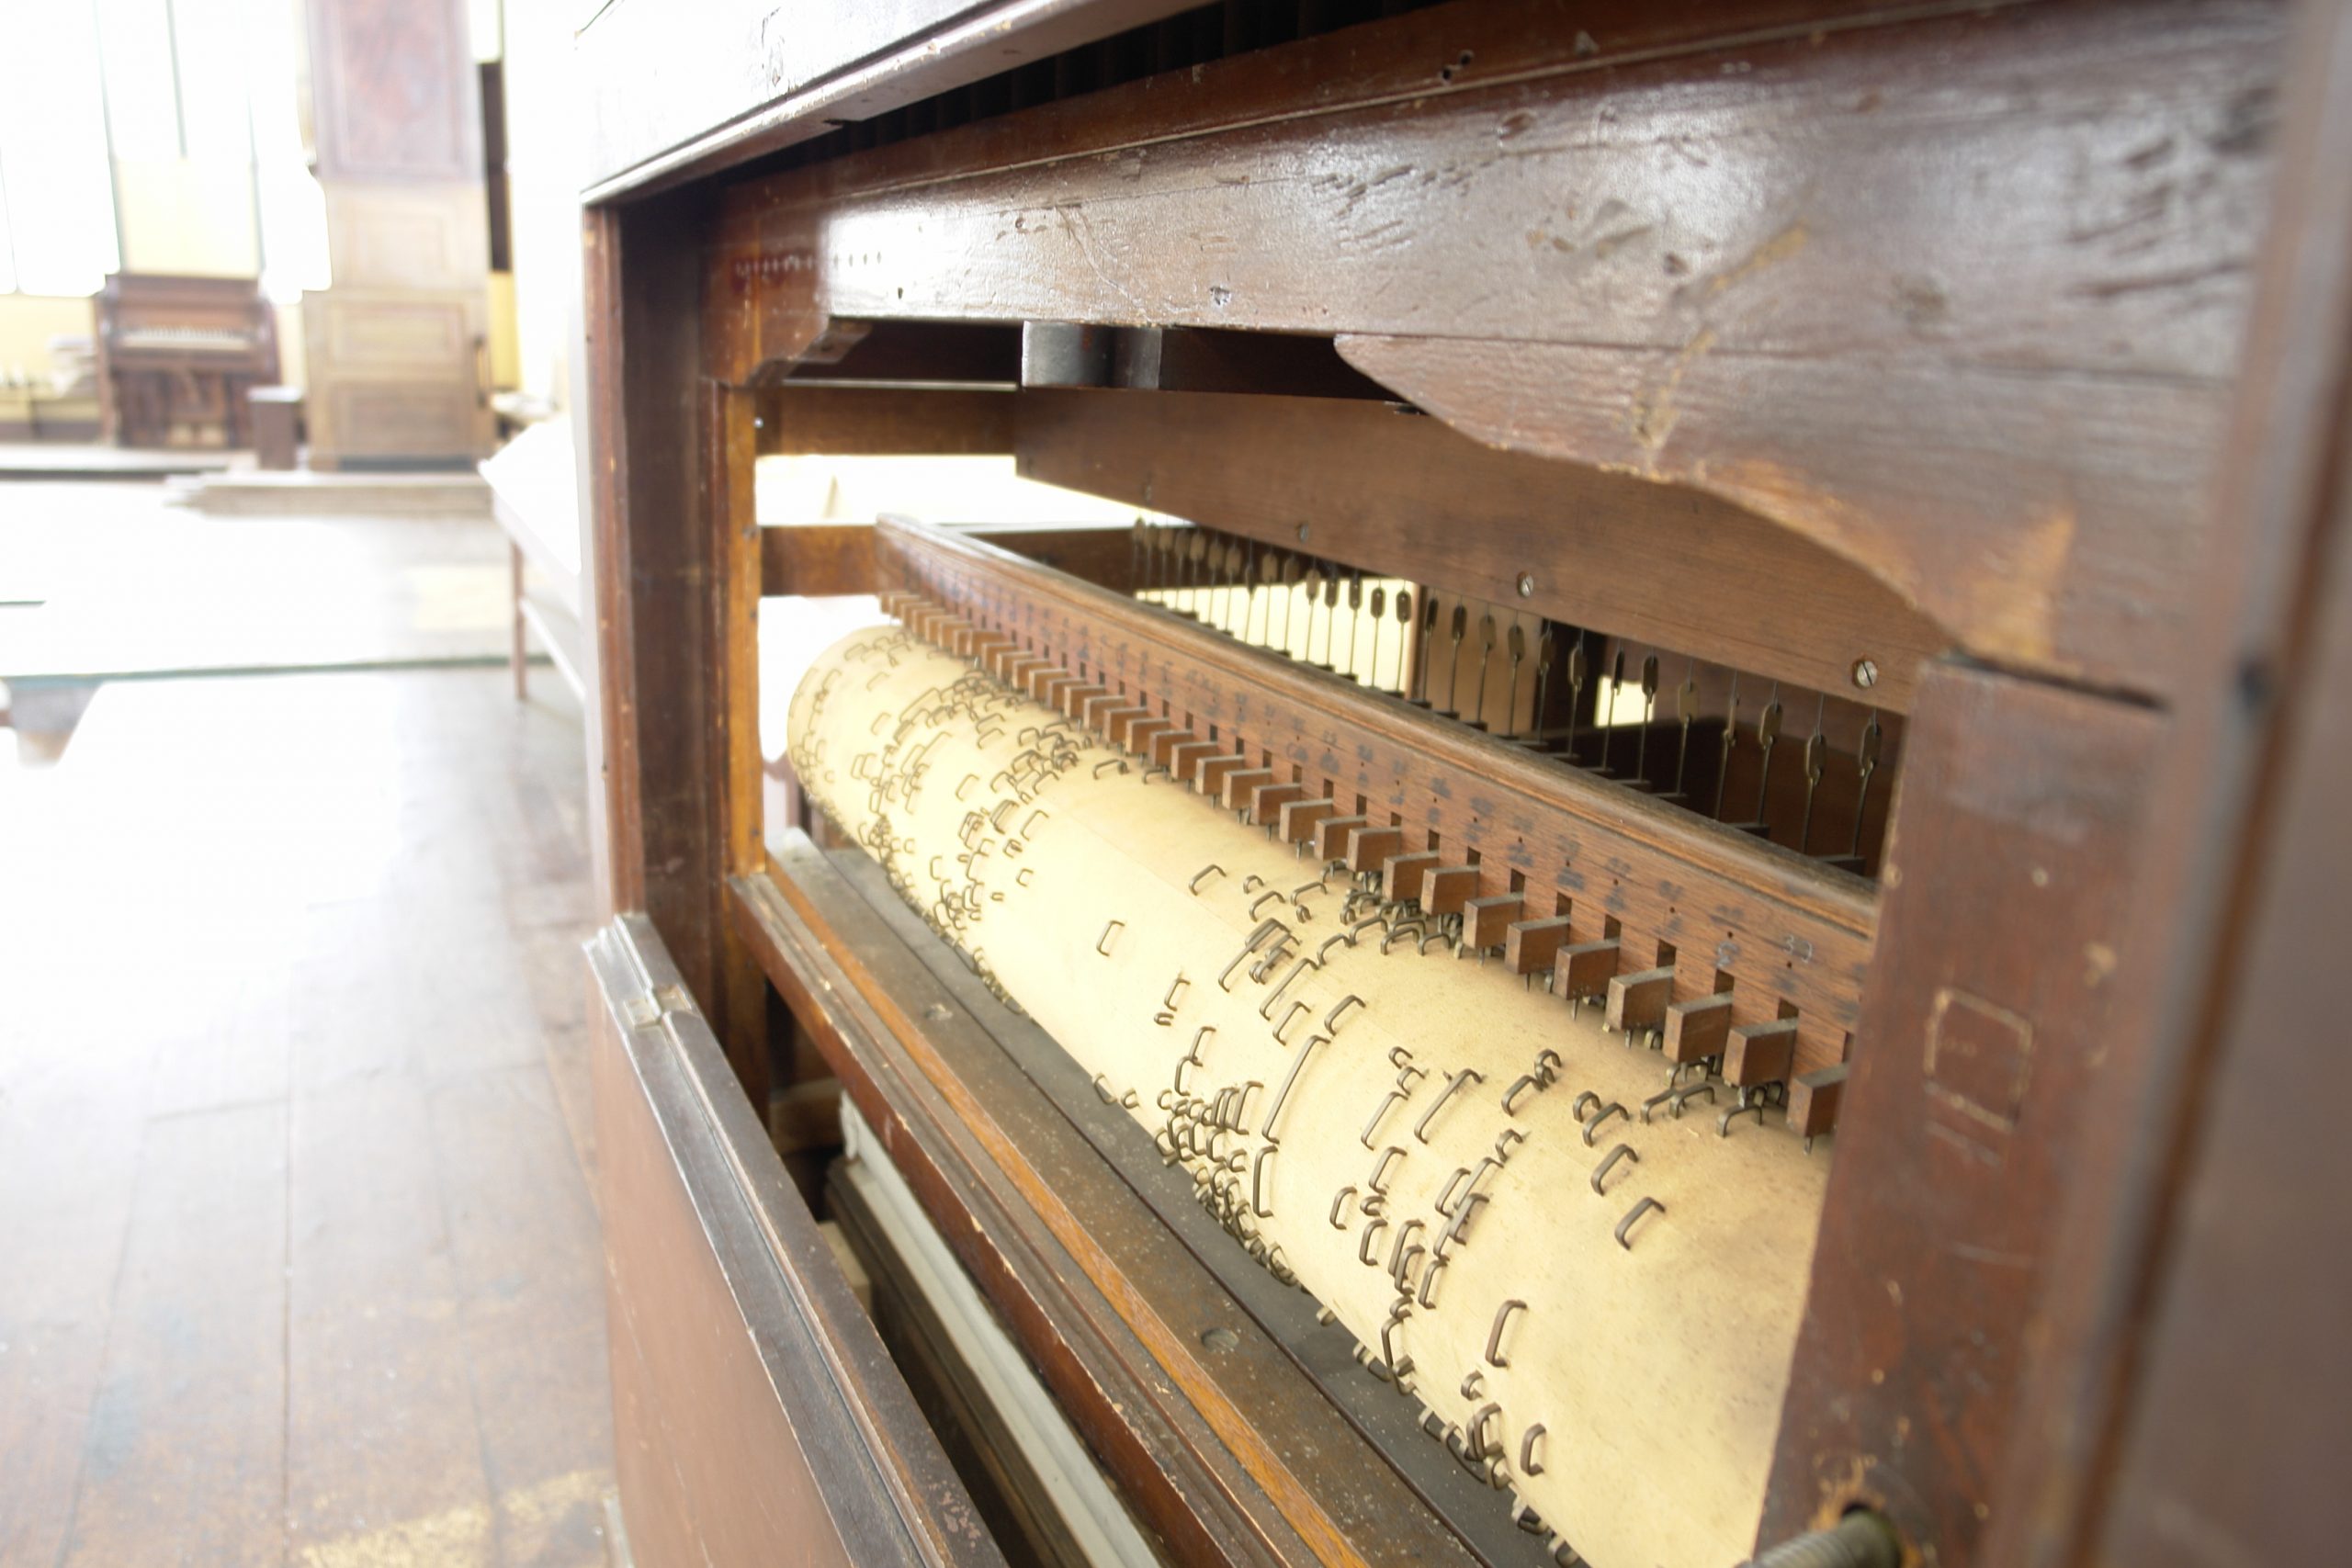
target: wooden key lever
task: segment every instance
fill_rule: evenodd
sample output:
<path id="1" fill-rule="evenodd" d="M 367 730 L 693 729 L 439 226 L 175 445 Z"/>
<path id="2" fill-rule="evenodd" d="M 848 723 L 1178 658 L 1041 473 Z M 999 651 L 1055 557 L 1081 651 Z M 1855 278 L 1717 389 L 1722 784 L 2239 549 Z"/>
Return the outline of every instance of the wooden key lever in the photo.
<path id="1" fill-rule="evenodd" d="M 1787 1113 L 1788 1126 L 1805 1139 L 1808 1150 L 1813 1139 L 1834 1130 L 1849 1070 L 1848 1065 L 1840 1064 L 1796 1076 L 1790 1083 Z"/>
<path id="2" fill-rule="evenodd" d="M 1508 923 L 1503 939 L 1505 967 L 1511 973 L 1523 976 L 1552 969 L 1557 953 L 1569 938 L 1569 918 L 1563 915 L 1532 920 L 1517 920 Z"/>
<path id="3" fill-rule="evenodd" d="M 1668 965 L 1611 976 L 1606 985 L 1604 1023 L 1606 1029 L 1624 1031 L 1629 1037 L 1637 1031 L 1662 1028 L 1672 996 L 1674 968 Z"/>
<path id="4" fill-rule="evenodd" d="M 1344 851 L 1349 870 L 1359 874 L 1384 871 L 1387 860 L 1403 852 L 1403 834 L 1400 829 L 1393 827 L 1365 827 L 1351 831 L 1344 841 Z"/>
<path id="5" fill-rule="evenodd" d="M 1618 942 L 1612 938 L 1563 946 L 1556 951 L 1551 982 L 1552 994 L 1580 1006 L 1586 999 L 1604 995 L 1612 977 L 1616 975 L 1620 955 Z"/>
<path id="6" fill-rule="evenodd" d="M 1665 1012 L 1663 1053 L 1678 1068 L 1722 1055 L 1725 1048 L 1732 1020 L 1730 993 L 1722 993 L 1670 1002 Z"/>
<path id="7" fill-rule="evenodd" d="M 1724 1073 L 1726 1080 L 1744 1090 L 1787 1079 L 1792 1063 L 1798 1031 L 1798 1020 L 1784 1019 L 1767 1022 L 1738 1025 L 1729 1030 L 1724 1055 Z"/>

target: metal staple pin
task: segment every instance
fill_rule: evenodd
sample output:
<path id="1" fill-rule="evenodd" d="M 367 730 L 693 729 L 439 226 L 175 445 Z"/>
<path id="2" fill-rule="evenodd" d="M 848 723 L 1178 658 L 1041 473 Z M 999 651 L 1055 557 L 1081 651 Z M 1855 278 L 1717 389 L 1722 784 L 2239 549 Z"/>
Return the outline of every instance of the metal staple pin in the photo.
<path id="1" fill-rule="evenodd" d="M 1408 1291 L 1401 1279 L 1401 1269 L 1408 1257 L 1408 1247 L 1412 1246 L 1412 1238 L 1415 1234 L 1427 1228 L 1425 1223 L 1418 1218 L 1408 1218 L 1398 1228 L 1396 1243 L 1391 1249 L 1388 1272 L 1401 1292 Z M 1416 1247 L 1413 1250 L 1424 1250 Z"/>
<path id="2" fill-rule="evenodd" d="M 1351 993 L 1335 1005 L 1327 1014 L 1321 1024 L 1322 1029 L 1329 1033 L 1336 1034 L 1339 1021 L 1351 1006 L 1363 1007 L 1366 1005 L 1360 996 Z"/>
<path id="3" fill-rule="evenodd" d="M 1682 1087 L 1673 1092 L 1670 1107 L 1671 1113 L 1679 1119 L 1682 1113 L 1683 1106 L 1690 1100 L 1702 1093 L 1711 1104 L 1714 1101 L 1716 1086 L 1712 1082 L 1702 1082 Z"/>
<path id="4" fill-rule="evenodd" d="M 1115 934 L 1124 929 L 1125 922 L 1114 919 L 1107 923 L 1095 949 L 1099 955 L 1109 957 L 1109 945 Z"/>
<path id="5" fill-rule="evenodd" d="M 1406 1099 L 1408 1095 L 1401 1089 L 1392 1089 L 1376 1107 L 1360 1133 L 1360 1143 L 1367 1149 L 1372 1148 L 1371 1135 L 1393 1106 Z"/>
<path id="6" fill-rule="evenodd" d="M 1613 1234 L 1622 1248 L 1631 1251 L 1629 1233 L 1637 1221 L 1652 1210 L 1662 1215 L 1666 1213 L 1665 1205 L 1653 1197 L 1644 1196 L 1618 1224 Z"/>
<path id="7" fill-rule="evenodd" d="M 1493 1157 L 1497 1165 L 1507 1164 L 1510 1156 L 1510 1152 L 1516 1145 L 1526 1142 L 1526 1134 L 1517 1128 L 1506 1128 L 1498 1135 L 1495 1145 Z"/>
<path id="8" fill-rule="evenodd" d="M 1533 1477 L 1543 1474 L 1544 1468 L 1534 1459 L 1534 1446 L 1538 1438 L 1544 1436 L 1547 1430 L 1544 1424 L 1539 1423 L 1530 1426 L 1524 1432 L 1521 1447 L 1519 1468 L 1523 1475 Z"/>
<path id="9" fill-rule="evenodd" d="M 1366 1184 L 1371 1193 L 1383 1197 L 1386 1197 L 1386 1190 L 1382 1184 L 1387 1167 L 1393 1159 L 1402 1156 L 1406 1153 L 1400 1145 L 1389 1145 L 1379 1154 Z"/>
<path id="10" fill-rule="evenodd" d="M 1223 866 L 1215 863 L 1211 863 L 1196 874 L 1188 886 L 1188 890 L 1197 896 L 1202 882 L 1212 874 L 1226 874 Z"/>
<path id="11" fill-rule="evenodd" d="M 1250 1205 L 1252 1213 L 1259 1218 L 1272 1217 L 1272 1211 L 1262 1206 L 1262 1167 L 1267 1157 L 1276 1153 L 1276 1146 L 1271 1144 L 1260 1149 L 1251 1166 L 1251 1191 Z"/>
<path id="12" fill-rule="evenodd" d="M 1510 1362 L 1500 1354 L 1500 1339 L 1511 1312 L 1515 1310 L 1525 1310 L 1528 1303 L 1522 1300 L 1512 1299 L 1502 1302 L 1491 1324 L 1485 1349 L 1485 1359 L 1489 1365 L 1500 1369 L 1509 1367 Z"/>
<path id="13" fill-rule="evenodd" d="M 1336 1192 L 1329 1215 L 1329 1222 L 1332 1229 L 1343 1231 L 1348 1227 L 1340 1216 L 1348 1200 L 1359 1190 L 1352 1184 Z"/>
<path id="14" fill-rule="evenodd" d="M 1437 1245 L 1436 1256 L 1442 1257 L 1447 1245 L 1458 1241 L 1465 1241 L 1470 1220 L 1479 1209 L 1488 1201 L 1487 1196 L 1480 1192 L 1473 1191 L 1466 1194 Z"/>
<path id="15" fill-rule="evenodd" d="M 1582 1125 L 1582 1135 L 1585 1145 L 1589 1148 L 1594 1144 L 1598 1130 L 1611 1115 L 1624 1117 L 1630 1121 L 1630 1114 L 1621 1102 L 1611 1101 L 1597 1110 Z"/>
<path id="16" fill-rule="evenodd" d="M 1467 1082 L 1483 1081 L 1484 1075 L 1474 1068 L 1464 1068 L 1450 1076 L 1445 1088 L 1415 1125 L 1414 1136 L 1425 1145 L 1428 1141 L 1427 1130 L 1433 1118 L 1448 1102 L 1456 1090 Z"/>
<path id="17" fill-rule="evenodd" d="M 1590 1190 L 1597 1195 L 1604 1194 L 1605 1179 L 1619 1160 L 1630 1158 L 1634 1164 L 1639 1164 L 1639 1156 L 1630 1145 L 1620 1142 L 1595 1168 L 1589 1179 Z"/>
<path id="18" fill-rule="evenodd" d="M 1310 1036 L 1304 1044 L 1279 1089 L 1261 1127 L 1261 1136 L 1268 1140 L 1270 1145 L 1279 1143 L 1274 1129 L 1275 1122 L 1304 1066 L 1317 1046 L 1328 1038 L 1320 1033 Z"/>

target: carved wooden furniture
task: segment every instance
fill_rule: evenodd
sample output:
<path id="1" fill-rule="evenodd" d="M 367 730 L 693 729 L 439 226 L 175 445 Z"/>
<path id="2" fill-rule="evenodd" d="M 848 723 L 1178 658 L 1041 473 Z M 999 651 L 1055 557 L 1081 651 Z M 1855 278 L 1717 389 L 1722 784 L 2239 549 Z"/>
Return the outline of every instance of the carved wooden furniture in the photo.
<path id="1" fill-rule="evenodd" d="M 2333 1341 L 2346 1292 L 2345 1144 L 2327 1126 L 2348 1077 L 2312 973 L 2341 921 L 2352 846 L 2329 794 L 2352 749 L 2327 694 L 2352 649 L 2343 461 L 2352 385 L 2352 6 L 2042 2 L 1951 11 L 1814 0 L 1586 12 L 1466 0 L 1385 16 L 1072 4 L 911 24 L 900 40 L 769 39 L 774 98 L 682 107 L 703 44 L 667 56 L 660 101 L 609 137 L 586 221 L 596 512 L 594 782 L 609 924 L 591 948 L 608 1011 L 596 1065 L 624 1514 L 639 1561 L 990 1561 L 1041 1550 L 966 1421 L 914 1398 L 816 1233 L 807 1137 L 773 1139 L 767 1112 L 812 1079 L 836 1077 L 1159 1551 L 1181 1562 L 1528 1562 L 1574 1547 L 1517 1528 L 1487 1486 L 1218 1234 L 1052 1040 L 1013 1017 L 857 852 L 763 810 L 755 626 L 763 595 L 881 592 L 905 627 L 1347 874 L 1562 999 L 1589 998 L 1774 1137 L 1812 1141 L 1829 1176 L 1755 1546 L 1891 1526 L 1905 1562 L 1988 1564 L 2324 1560 L 2352 1529 L 2333 1468 L 2352 1439 L 2352 1362 Z M 1191 523 L 1060 543 L 1055 559 L 916 525 L 762 531 L 750 501 L 760 454 L 974 452 Z M 603 96 L 629 92 L 631 59 L 584 35 Z M 1386 606 L 1370 677 L 1352 659 L 1374 588 Z"/>
<path id="2" fill-rule="evenodd" d="M 102 426 L 106 439 L 118 446 L 151 447 L 191 444 L 242 447 L 253 445 L 250 389 L 276 381 L 280 370 L 274 314 L 254 279 L 112 273 L 97 297 L 96 334 Z"/>
<path id="3" fill-rule="evenodd" d="M 313 468 L 469 463 L 490 448 L 487 289 L 489 261 L 479 92 L 465 6 L 446 0 L 413 5 L 379 0 L 306 0 L 312 162 L 326 201 L 331 288 L 303 297 L 308 461 Z"/>

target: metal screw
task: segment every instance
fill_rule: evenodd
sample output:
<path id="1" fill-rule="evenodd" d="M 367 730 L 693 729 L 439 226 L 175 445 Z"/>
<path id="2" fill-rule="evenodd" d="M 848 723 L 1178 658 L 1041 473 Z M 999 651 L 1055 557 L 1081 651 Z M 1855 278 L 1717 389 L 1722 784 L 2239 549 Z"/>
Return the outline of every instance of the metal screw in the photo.
<path id="1" fill-rule="evenodd" d="M 1517 592 L 1521 598 L 1531 597 L 1536 585 L 1532 573 L 1521 572 L 1517 579 Z"/>
<path id="2" fill-rule="evenodd" d="M 1201 1343 L 1209 1349 L 1222 1351 L 1237 1348 L 1240 1342 L 1238 1336 L 1227 1326 L 1216 1325 L 1204 1331 L 1200 1337 Z"/>
<path id="3" fill-rule="evenodd" d="M 1308 541 L 1309 534 L 1309 526 L 1307 523 L 1302 522 L 1296 527 L 1295 536 L 1297 542 L 1303 544 Z"/>
<path id="4" fill-rule="evenodd" d="M 1851 673 L 1852 682 L 1858 688 L 1870 689 L 1875 685 L 1879 677 L 1879 670 L 1873 660 L 1863 658 L 1854 663 Z"/>

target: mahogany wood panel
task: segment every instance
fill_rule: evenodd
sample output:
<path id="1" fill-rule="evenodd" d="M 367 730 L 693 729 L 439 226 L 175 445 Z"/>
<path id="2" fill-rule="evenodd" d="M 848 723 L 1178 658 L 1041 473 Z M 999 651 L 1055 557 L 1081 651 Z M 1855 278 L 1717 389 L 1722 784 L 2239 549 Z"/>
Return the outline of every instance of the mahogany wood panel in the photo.
<path id="1" fill-rule="evenodd" d="M 754 398 L 744 390 L 705 379 L 700 427 L 707 449 L 708 550 L 712 568 L 706 581 L 715 642 L 705 668 L 711 683 L 704 700 L 717 726 L 707 787 L 723 875 L 744 874 L 765 864 L 763 820 L 764 760 L 760 748 L 759 624 L 763 568 L 760 529 L 755 519 Z M 716 926 L 718 970 L 702 999 L 764 1121 L 773 1089 L 767 988 L 755 960 L 723 917 Z"/>
<path id="2" fill-rule="evenodd" d="M 2352 1536 L 2352 1493 L 2343 1485 L 2343 1457 L 2352 1453 L 2352 1359 L 2340 1344 L 2352 1282 L 2352 1145 L 2340 1125 L 2352 1078 L 2330 987 L 2313 982 L 2340 965 L 2352 873 L 2352 822 L 2344 811 L 2345 784 L 2352 770 L 2352 497 L 2339 496 L 2330 521 L 2327 575 L 2318 585 L 2309 661 L 2296 679 L 2267 820 L 2258 827 L 2227 1013 L 2216 1021 L 2205 1081 L 2196 1095 L 2177 1207 L 2139 1359 L 2144 1371 L 2120 1438 L 2109 1509 L 2093 1560 L 2143 1568 L 2189 1568 L 2217 1561 L 2318 1562 L 2340 1554 Z M 2337 453 L 2352 453 L 2352 421 L 2338 425 Z"/>
<path id="3" fill-rule="evenodd" d="M 762 527 L 759 532 L 759 579 L 763 596 L 874 594 L 894 585 L 877 561 L 873 524 L 822 524 Z M 1133 545 L 1129 528 L 1018 526 L 970 530 L 971 536 L 1051 568 L 1124 593 L 1132 583 Z"/>
<path id="4" fill-rule="evenodd" d="M 2078 1108 L 2102 1089 L 2116 953 L 2130 914 L 2144 782 L 2163 726 L 2151 710 L 1990 672 L 1939 663 L 1922 682 L 1887 867 L 1880 940 L 1843 1103 L 1804 1326 L 1799 1338 L 1760 1540 L 1768 1542 L 1829 1522 L 1856 1499 L 1880 1506 L 1932 1562 L 1973 1563 L 2000 1464 L 2052 1206 L 2070 1175 Z"/>
<path id="5" fill-rule="evenodd" d="M 1539 908 L 1565 897 L 1577 940 L 1621 933 L 1639 969 L 1662 942 L 1683 953 L 1675 986 L 1681 995 L 1714 992 L 1718 971 L 1733 975 L 1736 1021 L 1770 1021 L 1786 999 L 1805 1016 L 1801 1067 L 1834 1065 L 1854 1023 L 1877 916 L 1870 886 L 1608 782 L 1551 767 L 1480 733 L 1427 721 L 1345 681 L 1270 657 L 1165 613 L 1022 562 L 987 546 L 911 524 L 885 522 L 880 539 L 909 588 L 953 612 L 909 606 L 901 615 L 915 634 L 945 644 L 975 625 L 1008 634 L 1040 656 L 1143 698 L 1240 753 L 1269 755 L 1294 788 L 1400 818 L 1410 845 L 1434 840 L 1445 852 L 1431 866 L 1477 862 L 1483 894 L 1501 894 L 1516 872 L 1525 898 Z"/>
<path id="6" fill-rule="evenodd" d="M 2340 812 L 2312 811 L 2314 787 L 2340 798 L 2345 547 L 2352 530 L 2352 5 L 2319 0 L 2296 7 L 2295 67 L 2278 107 L 2278 193 L 2205 553 L 2188 563 L 2200 611 L 2178 649 L 2174 730 L 2155 773 L 2137 921 L 2116 974 L 2120 1004 L 2109 1069 L 2118 1089 L 2086 1107 L 2077 1177 L 2053 1220 L 2055 1264 L 2031 1328 L 2037 1352 L 1985 1548 L 1987 1561 L 2030 1568 L 2107 1562 L 2260 1560 L 2335 1555 L 2346 1529 L 2341 1484 L 2299 1485 L 2304 1461 L 2342 1450 L 2341 1356 L 2272 1333 L 2340 1312 L 2346 1296 L 2331 1193 L 2340 1190 L 2341 1134 L 2309 1133 L 2341 1074 L 2339 1030 L 2325 1018 L 2345 909 Z M 2220 1387 L 2229 1393 L 2176 1429 L 2185 1397 Z M 2215 1303 L 2209 1331 L 2190 1332 L 2186 1311 Z M 2256 990 L 2293 964 L 2291 989 Z M 2248 1148 L 2250 1101 L 2267 1106 Z"/>
<path id="7" fill-rule="evenodd" d="M 701 379 L 700 277 L 690 249 L 670 242 L 705 220 L 701 196 L 691 192 L 624 209 L 591 209 L 586 219 L 585 316 L 595 398 L 591 411 L 596 580 L 607 910 L 647 912 L 693 992 L 710 1008 L 752 1102 L 763 1106 L 769 1085 L 764 1029 L 736 1026 L 727 1010 L 744 1002 L 749 959 L 729 950 L 723 926 L 724 875 L 759 807 L 729 796 L 740 786 L 729 721 L 750 678 L 741 602 L 745 553 L 751 459 L 749 418 L 721 414 L 742 393 L 713 394 Z"/>
<path id="8" fill-rule="evenodd" d="M 1856 660 L 1870 658 L 1881 673 L 1869 699 L 1897 711 L 1907 707 L 1918 664 L 1953 640 L 1871 575 L 1774 524 L 1701 491 L 1487 448 L 1439 422 L 1374 404 L 1333 400 L 1039 390 L 1017 398 L 1020 469 L 1025 476 L 1155 508 L 1276 546 L 1674 649 L 1815 690 L 1849 693 Z"/>
<path id="9" fill-rule="evenodd" d="M 2244 314 L 2246 247 L 2267 192 L 2267 101 L 2280 62 L 2279 13 L 2268 4 L 2119 6 L 2069 0 L 1878 26 L 1745 30 L 1696 57 L 1689 28 L 1637 62 L 1574 60 L 1564 28 L 1532 29 L 1512 7 L 1448 9 L 1206 67 L 1084 111 L 1069 104 L 773 178 L 734 195 L 713 282 L 751 326 L 735 375 L 798 352 L 833 317 L 1059 320 L 1353 333 L 1356 364 L 1478 435 L 1714 490 L 1853 558 L 1989 656 L 2142 691 L 2154 690 L 2183 606 L 2170 570 L 2191 544 Z M 1269 90 L 1343 54 L 1357 66 L 1304 113 Z M 1504 378 L 1498 395 L 1476 394 L 1463 367 Z"/>
<path id="10" fill-rule="evenodd" d="M 1270 1340 L 969 1015 L 961 1010 L 803 837 L 782 842 L 775 874 L 736 883 L 736 917 L 763 959 L 938 1224 L 1147 1520 L 1169 1540 L 1181 1562 L 1307 1562 L 1463 1561 L 1463 1553 Z M 1231 1327 L 1240 1343 L 1211 1352 L 1200 1342 L 1203 1324 Z"/>
<path id="11" fill-rule="evenodd" d="M 624 915 L 591 943 L 591 959 L 605 1006 L 593 1051 L 597 1142 L 607 1253 L 623 1501 L 636 1559 L 650 1568 L 764 1561 L 823 1563 L 993 1565 L 1002 1561 L 783 1168 L 648 921 Z"/>

